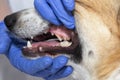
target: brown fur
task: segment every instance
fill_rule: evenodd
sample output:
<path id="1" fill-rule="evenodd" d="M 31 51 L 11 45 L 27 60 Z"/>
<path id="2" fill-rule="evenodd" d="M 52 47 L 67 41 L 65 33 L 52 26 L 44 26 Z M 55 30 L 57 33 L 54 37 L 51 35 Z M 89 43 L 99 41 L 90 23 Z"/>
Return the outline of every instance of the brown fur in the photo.
<path id="1" fill-rule="evenodd" d="M 120 64 L 120 0 L 76 0 L 76 6 L 75 10 L 76 22 L 77 30 L 81 35 L 79 35 L 80 39 L 86 37 L 88 37 L 89 40 L 91 40 L 91 44 L 92 42 L 94 47 L 95 46 L 97 50 L 97 53 L 93 53 L 100 57 L 99 58 L 97 62 L 92 67 L 94 68 L 90 70 L 93 74 L 94 75 L 96 75 L 96 78 L 99 80 L 106 80 L 116 68 L 118 68 Z M 104 33 L 96 31 L 101 27 L 106 29 L 110 35 L 111 36 L 109 36 L 103 32 Z M 93 24 L 87 26 L 83 26 L 87 24 L 83 23 L 86 19 L 87 22 L 87 19 L 89 23 L 95 23 L 95 25 Z M 82 34 L 82 33 L 85 34 L 84 37 L 81 37 Z M 97 22 L 101 22 L 103 24 L 97 24 Z M 93 31 L 90 30 L 89 27 L 93 28 Z M 87 30 L 85 31 L 87 32 L 80 32 L 84 30 L 83 29 Z M 87 16 L 91 19 L 89 19 L 85 16 Z M 88 34 L 87 31 L 90 33 L 92 34 Z M 81 28 L 77 27 L 80 26 L 81 26 Z M 84 41 L 87 41 L 85 38 Z M 96 33 L 93 32 L 95 31 Z M 91 38 L 92 38 L 94 39 L 90 39 Z"/>

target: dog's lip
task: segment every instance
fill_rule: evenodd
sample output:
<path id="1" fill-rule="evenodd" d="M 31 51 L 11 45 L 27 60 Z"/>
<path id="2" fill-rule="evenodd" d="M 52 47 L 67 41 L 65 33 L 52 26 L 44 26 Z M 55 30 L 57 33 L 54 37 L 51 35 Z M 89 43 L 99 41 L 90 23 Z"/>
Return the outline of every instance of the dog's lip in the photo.
<path id="1" fill-rule="evenodd" d="M 39 42 L 32 44 L 32 47 L 23 47 L 22 51 L 23 53 L 23 55 L 30 57 L 43 56 L 47 54 L 53 55 L 66 53 L 67 54 L 73 54 L 75 51 L 77 46 L 78 48 L 79 44 L 79 40 L 77 34 L 74 30 L 70 30 L 62 26 L 57 27 L 53 25 L 49 25 L 54 28 L 50 28 L 50 32 L 53 33 L 57 33 L 61 31 L 57 31 L 61 29 L 62 31 L 63 33 L 64 31 L 63 35 L 67 37 L 70 37 L 72 44 L 71 45 L 67 47 L 63 47 L 59 46 L 59 42 L 53 41 Z M 55 46 L 52 46 L 52 44 L 55 44 Z"/>

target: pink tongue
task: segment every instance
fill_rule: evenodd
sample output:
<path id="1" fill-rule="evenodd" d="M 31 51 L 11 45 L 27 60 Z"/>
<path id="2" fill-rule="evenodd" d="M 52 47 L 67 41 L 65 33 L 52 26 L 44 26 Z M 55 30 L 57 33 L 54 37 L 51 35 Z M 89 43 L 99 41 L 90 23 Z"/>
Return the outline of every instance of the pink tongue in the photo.
<path id="1" fill-rule="evenodd" d="M 51 47 L 60 46 L 60 43 L 56 41 L 47 41 L 43 42 L 37 42 L 32 44 L 33 49 L 34 48 L 43 47 Z"/>

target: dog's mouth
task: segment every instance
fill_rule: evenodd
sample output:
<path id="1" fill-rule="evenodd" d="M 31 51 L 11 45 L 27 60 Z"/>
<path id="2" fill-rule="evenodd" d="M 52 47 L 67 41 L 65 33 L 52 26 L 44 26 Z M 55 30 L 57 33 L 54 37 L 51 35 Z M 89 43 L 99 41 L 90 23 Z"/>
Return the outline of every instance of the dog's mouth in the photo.
<path id="1" fill-rule="evenodd" d="M 25 38 L 25 40 L 29 41 L 27 42 L 27 46 L 24 46 L 22 50 L 24 55 L 30 57 L 42 56 L 49 55 L 55 56 L 59 54 L 63 54 L 64 53 L 72 55 L 73 54 L 78 54 L 76 53 L 75 53 L 79 46 L 79 40 L 76 32 L 72 30 L 70 30 L 66 28 L 63 26 L 57 26 L 57 27 L 54 25 L 50 24 L 49 26 L 50 26 L 48 30 L 44 32 L 43 33 L 43 34 L 38 35 L 34 37 L 29 38 Z"/>
<path id="2" fill-rule="evenodd" d="M 20 40 L 20 44 L 22 44 L 20 39 L 26 43 L 27 40 L 27 45 L 22 48 L 23 55 L 25 55 L 27 57 L 35 57 L 48 55 L 52 56 L 56 56 L 60 54 L 67 54 L 71 56 L 74 60 L 75 61 L 77 62 L 81 60 L 81 47 L 80 45 L 78 36 L 75 30 L 70 30 L 66 28 L 63 26 L 58 26 L 51 24 L 45 20 L 39 15 L 35 9 L 26 9 L 7 16 L 8 17 L 5 17 L 4 21 L 7 27 L 12 34 L 11 38 L 13 38 L 15 44 L 18 44 Z"/>

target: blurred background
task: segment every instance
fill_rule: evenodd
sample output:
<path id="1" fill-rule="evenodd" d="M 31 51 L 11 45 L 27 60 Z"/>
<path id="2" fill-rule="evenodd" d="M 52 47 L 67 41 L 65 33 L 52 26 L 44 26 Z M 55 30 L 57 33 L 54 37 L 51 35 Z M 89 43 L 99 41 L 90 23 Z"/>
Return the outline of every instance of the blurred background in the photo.
<path id="1" fill-rule="evenodd" d="M 0 0 L 0 21 L 4 19 L 4 17 L 10 13 L 11 12 L 10 9 L 9 5 L 7 3 L 9 2 L 6 0 Z"/>

